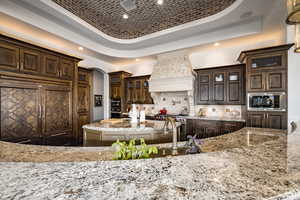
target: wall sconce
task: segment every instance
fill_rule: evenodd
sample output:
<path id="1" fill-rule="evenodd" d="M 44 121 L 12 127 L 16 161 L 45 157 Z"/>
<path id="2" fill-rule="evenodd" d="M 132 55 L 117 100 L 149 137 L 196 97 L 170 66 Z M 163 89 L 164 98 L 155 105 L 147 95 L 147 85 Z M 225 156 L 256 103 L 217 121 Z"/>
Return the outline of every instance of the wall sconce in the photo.
<path id="1" fill-rule="evenodd" d="M 294 52 L 296 53 L 300 53 L 300 24 L 296 24 L 295 27 L 295 48 Z"/>
<path id="2" fill-rule="evenodd" d="M 300 0 L 287 0 L 287 4 L 288 16 L 286 20 L 286 23 L 290 25 L 295 25 L 295 53 L 300 53 Z"/>
<path id="3" fill-rule="evenodd" d="M 294 25 L 300 23 L 300 0 L 287 0 L 288 18 L 287 16 L 286 22 L 287 24 Z"/>

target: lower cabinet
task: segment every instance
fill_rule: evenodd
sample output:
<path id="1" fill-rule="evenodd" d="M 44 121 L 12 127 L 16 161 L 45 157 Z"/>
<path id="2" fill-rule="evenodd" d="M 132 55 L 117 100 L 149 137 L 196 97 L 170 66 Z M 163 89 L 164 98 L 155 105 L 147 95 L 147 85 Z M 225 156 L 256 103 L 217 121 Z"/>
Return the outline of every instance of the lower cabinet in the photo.
<path id="1" fill-rule="evenodd" d="M 263 128 L 282 129 L 287 129 L 287 113 L 285 112 L 248 112 L 247 117 L 247 126 L 250 127 Z"/>
<path id="2" fill-rule="evenodd" d="M 186 135 L 194 135 L 196 134 L 198 138 L 205 138 L 217 136 L 233 132 L 239 130 L 245 126 L 245 122 L 225 121 L 206 120 L 198 119 L 188 119 L 187 122 L 187 131 Z"/>

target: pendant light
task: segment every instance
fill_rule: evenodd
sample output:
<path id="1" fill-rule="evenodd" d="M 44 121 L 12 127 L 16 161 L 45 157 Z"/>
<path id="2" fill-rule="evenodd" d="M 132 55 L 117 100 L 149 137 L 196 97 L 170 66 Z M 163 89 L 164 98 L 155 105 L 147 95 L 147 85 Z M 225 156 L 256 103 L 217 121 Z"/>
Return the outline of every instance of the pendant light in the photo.
<path id="1" fill-rule="evenodd" d="M 288 16 L 286 20 L 286 23 L 292 25 L 299 23 L 300 23 L 300 0 L 287 0 Z"/>

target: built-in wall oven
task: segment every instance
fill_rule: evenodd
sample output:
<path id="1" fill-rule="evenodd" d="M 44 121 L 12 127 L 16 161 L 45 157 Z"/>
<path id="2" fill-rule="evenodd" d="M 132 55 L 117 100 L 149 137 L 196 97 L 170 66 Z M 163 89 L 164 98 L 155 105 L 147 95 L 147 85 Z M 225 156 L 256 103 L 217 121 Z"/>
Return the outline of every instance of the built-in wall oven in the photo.
<path id="1" fill-rule="evenodd" d="M 121 108 L 121 99 L 111 99 L 111 118 L 121 118 L 122 114 L 121 111 L 122 113 Z"/>
<path id="2" fill-rule="evenodd" d="M 285 92 L 272 92 L 268 93 L 248 93 L 248 110 L 251 111 L 286 111 L 287 109 L 287 97 Z"/>

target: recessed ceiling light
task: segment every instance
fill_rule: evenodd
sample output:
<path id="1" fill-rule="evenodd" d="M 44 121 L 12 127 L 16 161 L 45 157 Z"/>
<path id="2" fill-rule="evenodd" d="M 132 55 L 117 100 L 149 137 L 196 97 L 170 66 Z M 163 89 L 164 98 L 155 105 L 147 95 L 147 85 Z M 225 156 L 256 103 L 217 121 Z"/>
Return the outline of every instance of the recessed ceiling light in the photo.
<path id="1" fill-rule="evenodd" d="M 136 58 L 135 60 L 136 62 L 140 61 L 140 59 Z"/>
<path id="2" fill-rule="evenodd" d="M 160 5 L 162 5 L 163 4 L 163 0 L 157 0 L 157 4 Z"/>
<path id="3" fill-rule="evenodd" d="M 79 48 L 78 46 L 78 50 L 83 51 L 84 49 L 84 48 L 80 46 Z"/>
<path id="4" fill-rule="evenodd" d="M 129 17 L 127 14 L 123 14 L 123 18 L 126 19 L 130 18 Z"/>
<path id="5" fill-rule="evenodd" d="M 221 44 L 217 42 L 213 44 L 215 45 L 213 46 L 219 46 Z"/>

